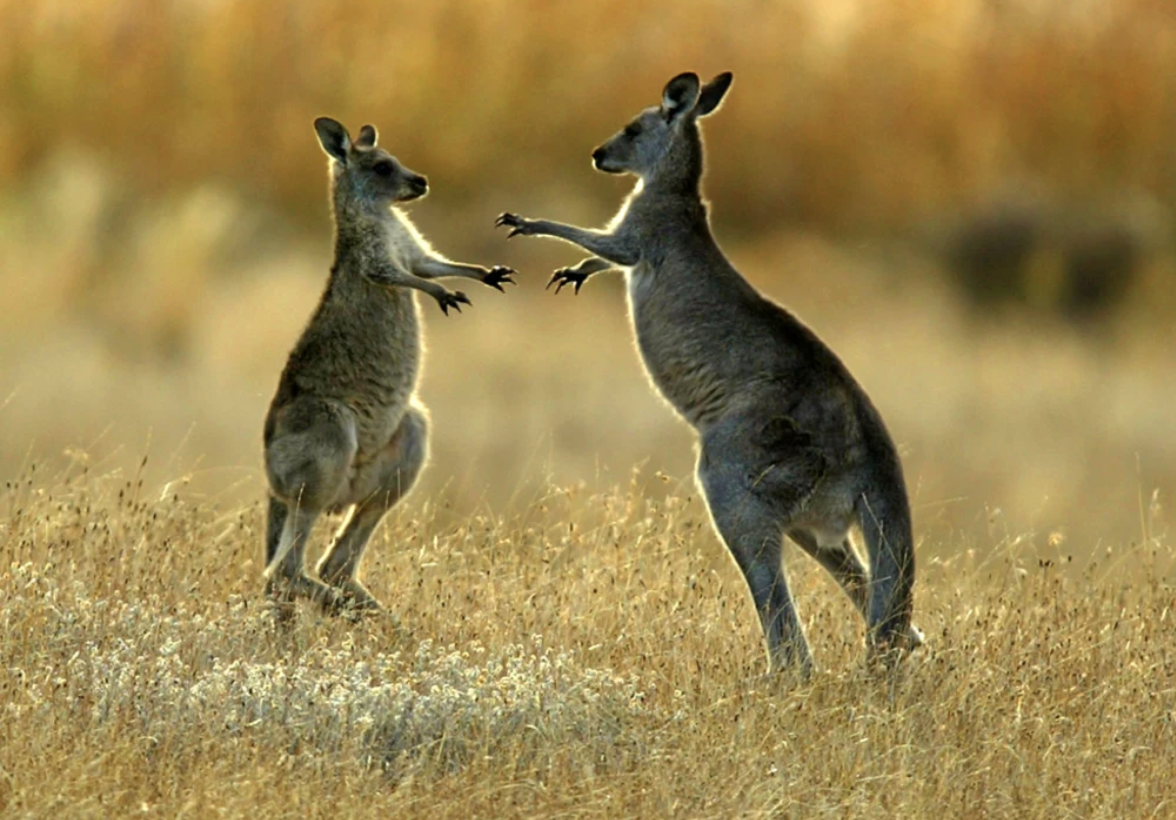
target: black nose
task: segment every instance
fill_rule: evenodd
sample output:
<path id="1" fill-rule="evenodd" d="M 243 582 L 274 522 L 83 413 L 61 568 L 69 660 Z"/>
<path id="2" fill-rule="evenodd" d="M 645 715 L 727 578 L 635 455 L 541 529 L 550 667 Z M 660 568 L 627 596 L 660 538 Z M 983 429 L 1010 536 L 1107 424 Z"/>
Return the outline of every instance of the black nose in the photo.
<path id="1" fill-rule="evenodd" d="M 602 161 L 603 161 L 605 156 L 605 152 L 603 147 L 598 147 L 592 154 L 592 158 L 595 165 L 599 166 Z"/>
<path id="2" fill-rule="evenodd" d="M 413 181 L 414 186 L 418 188 L 421 192 L 427 191 L 428 187 L 428 182 L 427 178 L 419 174 Z"/>

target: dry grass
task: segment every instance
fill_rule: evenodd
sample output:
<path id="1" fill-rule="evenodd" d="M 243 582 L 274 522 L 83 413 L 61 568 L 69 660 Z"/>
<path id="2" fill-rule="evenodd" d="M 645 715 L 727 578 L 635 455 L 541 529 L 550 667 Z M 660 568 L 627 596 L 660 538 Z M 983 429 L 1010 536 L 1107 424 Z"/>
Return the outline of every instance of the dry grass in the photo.
<path id="1" fill-rule="evenodd" d="M 56 816 L 479 817 L 1161 817 L 1172 810 L 1171 773 L 1176 764 L 1176 634 L 1171 628 L 1175 554 L 1160 541 L 1090 559 L 1046 561 L 1013 546 L 988 556 L 940 544 L 952 557 L 924 560 L 916 610 L 930 640 L 892 686 L 863 674 L 860 624 L 828 580 L 798 553 L 791 556 L 797 596 L 823 671 L 804 688 L 761 677 L 764 658 L 742 581 L 710 533 L 698 501 L 677 493 L 654 502 L 639 481 L 593 496 L 556 488 L 510 517 L 481 516 L 442 526 L 427 503 L 399 511 L 378 534 L 366 572 L 395 615 L 351 626 L 304 611 L 291 632 L 274 632 L 258 595 L 259 511 L 195 503 L 126 475 L 93 476 L 81 463 L 59 477 L 25 476 L 0 495 L 0 584 L 4 590 L 0 650 L 0 809 L 6 817 Z"/>

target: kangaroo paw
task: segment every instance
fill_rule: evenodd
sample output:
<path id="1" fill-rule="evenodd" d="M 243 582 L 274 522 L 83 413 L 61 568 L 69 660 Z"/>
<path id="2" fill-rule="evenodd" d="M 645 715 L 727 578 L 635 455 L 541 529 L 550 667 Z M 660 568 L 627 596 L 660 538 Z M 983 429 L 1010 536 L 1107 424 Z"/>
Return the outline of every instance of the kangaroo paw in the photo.
<path id="1" fill-rule="evenodd" d="M 501 266 L 495 266 L 488 271 L 481 279 L 482 283 L 488 286 L 495 288 L 501 292 L 505 292 L 502 286 L 503 283 L 517 284 L 517 282 L 512 278 L 516 272 L 512 268 Z"/>
<path id="2" fill-rule="evenodd" d="M 444 314 L 448 315 L 449 308 L 452 307 L 459 313 L 461 312 L 460 304 L 470 305 L 472 304 L 466 296 L 461 291 L 451 292 L 446 292 L 436 298 Z"/>
<path id="3" fill-rule="evenodd" d="M 589 278 L 590 274 L 576 272 L 568 268 L 562 268 L 554 272 L 545 289 L 550 289 L 551 285 L 555 284 L 556 288 L 555 293 L 558 294 L 565 285 L 574 285 L 574 293 L 578 294 L 583 284 Z"/>
<path id="4" fill-rule="evenodd" d="M 528 235 L 531 231 L 530 221 L 516 214 L 507 212 L 500 215 L 495 222 L 495 227 L 510 227 L 511 231 L 508 234 L 508 239 L 518 235 Z"/>

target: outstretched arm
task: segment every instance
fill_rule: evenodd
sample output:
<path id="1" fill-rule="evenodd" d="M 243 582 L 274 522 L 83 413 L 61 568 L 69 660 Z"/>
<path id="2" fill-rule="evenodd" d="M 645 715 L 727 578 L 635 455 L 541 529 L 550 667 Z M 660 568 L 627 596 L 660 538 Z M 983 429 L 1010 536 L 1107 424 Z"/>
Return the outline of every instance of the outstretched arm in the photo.
<path id="1" fill-rule="evenodd" d="M 640 260 L 639 246 L 626 235 L 618 233 L 584 229 L 552 221 L 527 219 L 511 213 L 502 213 L 495 222 L 496 226 L 506 226 L 512 229 L 507 238 L 517 235 L 534 236 L 551 236 L 578 246 L 613 265 L 629 267 L 637 264 Z"/>
<path id="2" fill-rule="evenodd" d="M 389 263 L 380 266 L 374 270 L 365 271 L 365 277 L 370 281 L 381 286 L 414 288 L 425 292 L 436 300 L 444 313 L 448 315 L 449 306 L 460 312 L 460 304 L 471 304 L 467 297 L 460 291 L 451 292 L 442 286 L 407 272 Z"/>
<path id="3" fill-rule="evenodd" d="M 574 291 L 577 295 L 584 282 L 591 276 L 615 268 L 613 264 L 599 257 L 592 256 L 585 259 L 573 267 L 567 267 L 556 270 L 549 281 L 546 287 L 550 288 L 552 284 L 557 284 L 556 291 L 557 295 L 564 285 L 574 285 Z"/>
<path id="4" fill-rule="evenodd" d="M 412 273 L 418 277 L 425 279 L 445 277 L 460 277 L 473 279 L 503 292 L 502 283 L 517 284 L 512 277 L 515 271 L 509 267 L 498 266 L 488 269 L 482 266 L 455 262 L 426 253 L 412 261 Z"/>

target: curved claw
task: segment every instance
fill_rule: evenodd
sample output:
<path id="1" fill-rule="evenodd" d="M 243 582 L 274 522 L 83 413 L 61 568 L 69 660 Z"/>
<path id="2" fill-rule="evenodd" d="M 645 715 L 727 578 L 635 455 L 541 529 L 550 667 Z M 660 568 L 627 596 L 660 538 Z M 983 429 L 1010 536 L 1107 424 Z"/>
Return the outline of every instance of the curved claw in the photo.
<path id="1" fill-rule="evenodd" d="M 511 238 L 519 234 L 524 233 L 526 220 L 516 214 L 508 212 L 503 212 L 495 221 L 495 227 L 502 227 L 504 226 L 512 228 L 507 237 Z"/>
<path id="2" fill-rule="evenodd" d="M 438 299 L 439 305 L 446 316 L 450 307 L 454 308 L 458 313 L 461 313 L 460 304 L 473 305 L 463 292 L 457 291 L 458 292 L 448 293 Z"/>

